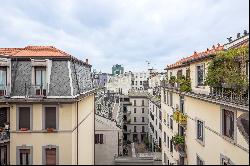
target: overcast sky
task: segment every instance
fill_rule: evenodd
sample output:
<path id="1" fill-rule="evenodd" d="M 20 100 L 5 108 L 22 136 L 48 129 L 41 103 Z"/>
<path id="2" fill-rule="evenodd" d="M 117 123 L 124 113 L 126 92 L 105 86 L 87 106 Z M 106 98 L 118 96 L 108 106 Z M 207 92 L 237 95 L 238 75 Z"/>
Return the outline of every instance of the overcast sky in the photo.
<path id="1" fill-rule="evenodd" d="M 249 29 L 249 0 L 78 0 L 42 0 L 38 1 L 32 0 L 6 0 L 1 2 L 0 7 L 0 47 L 24 47 L 28 45 L 52 45 L 67 52 L 80 59 L 84 59 L 88 58 L 94 69 L 100 70 L 104 72 L 111 72 L 111 68 L 113 64 L 120 64 L 124 65 L 126 71 L 142 71 L 148 68 L 146 61 L 152 62 L 150 66 L 162 71 L 166 65 L 174 62 L 183 57 L 189 56 L 195 51 L 201 51 L 214 44 L 227 42 L 226 38 L 230 36 L 235 37 L 237 32 L 243 32 L 244 29 Z"/>

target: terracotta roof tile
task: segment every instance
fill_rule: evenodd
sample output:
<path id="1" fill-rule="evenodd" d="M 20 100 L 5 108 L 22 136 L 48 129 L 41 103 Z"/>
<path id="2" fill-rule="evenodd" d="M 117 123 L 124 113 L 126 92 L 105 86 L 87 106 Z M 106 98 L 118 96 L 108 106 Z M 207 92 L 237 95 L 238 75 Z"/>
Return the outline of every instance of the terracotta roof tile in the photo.
<path id="1" fill-rule="evenodd" d="M 52 46 L 27 46 L 23 48 L 0 48 L 0 54 L 5 55 L 3 56 L 20 57 L 26 57 L 34 56 L 32 57 L 38 56 L 47 57 L 70 57 L 70 55 Z"/>
<path id="2" fill-rule="evenodd" d="M 224 47 L 218 43 L 217 46 L 217 48 L 214 44 L 211 49 L 207 48 L 207 50 L 202 52 L 197 53 L 196 50 L 193 54 L 193 55 L 190 56 L 182 59 L 173 64 L 167 66 L 166 69 L 170 69 L 172 68 L 179 67 L 185 63 L 186 62 L 190 62 L 190 61 L 198 59 L 204 57 L 209 56 L 216 53 L 216 52 L 220 51 L 224 49 Z"/>

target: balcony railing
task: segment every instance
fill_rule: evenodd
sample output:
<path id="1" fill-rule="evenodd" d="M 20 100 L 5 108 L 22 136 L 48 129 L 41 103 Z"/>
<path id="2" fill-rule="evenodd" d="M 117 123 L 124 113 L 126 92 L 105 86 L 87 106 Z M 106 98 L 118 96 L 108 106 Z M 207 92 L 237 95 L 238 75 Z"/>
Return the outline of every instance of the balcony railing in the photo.
<path id="1" fill-rule="evenodd" d="M 35 97 L 43 97 L 47 96 L 48 92 L 48 86 L 46 85 L 33 85 L 29 86 L 25 86 L 28 88 L 26 89 L 27 91 L 28 96 Z"/>
<path id="2" fill-rule="evenodd" d="M 181 111 L 175 111 L 173 114 L 173 119 L 178 123 L 181 125 L 186 125 L 187 123 L 187 115 L 184 115 L 186 114 L 179 112 Z"/>
<path id="3" fill-rule="evenodd" d="M 8 132 L 4 130 L 2 131 L 0 131 L 0 142 L 8 141 L 10 138 L 9 132 Z"/>
<path id="4" fill-rule="evenodd" d="M 186 157 L 186 153 L 185 144 L 178 144 L 174 146 L 175 149 L 178 153 L 179 151 L 180 156 L 182 157 Z"/>
<path id="5" fill-rule="evenodd" d="M 8 85 L 0 85 L 0 97 L 2 96 L 6 96 L 4 97 L 9 96 L 10 96 L 10 86 Z"/>
<path id="6" fill-rule="evenodd" d="M 192 92 L 183 92 L 181 93 L 186 93 L 186 95 L 206 100 L 213 101 L 219 103 L 226 103 L 235 105 L 241 107 L 243 106 L 244 108 L 249 106 L 249 97 L 248 92 L 249 92 L 248 88 L 245 92 L 237 92 L 236 90 L 228 88 L 219 87 L 217 88 L 211 88 L 211 90 L 209 94 L 203 94 Z M 172 84 L 165 82 L 167 81 L 162 81 L 161 84 L 162 87 L 168 89 L 177 91 L 181 92 L 179 86 L 178 88 L 177 84 L 172 85 Z"/>

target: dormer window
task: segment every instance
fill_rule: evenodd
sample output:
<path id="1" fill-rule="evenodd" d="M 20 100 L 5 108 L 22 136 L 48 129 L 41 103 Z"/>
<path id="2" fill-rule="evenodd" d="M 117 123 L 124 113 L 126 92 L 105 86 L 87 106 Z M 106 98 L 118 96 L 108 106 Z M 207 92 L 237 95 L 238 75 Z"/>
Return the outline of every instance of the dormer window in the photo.
<path id="1" fill-rule="evenodd" d="M 6 91 L 7 79 L 7 67 L 0 67 L 0 96 L 2 96 L 6 95 Z"/>
<path id="2" fill-rule="evenodd" d="M 36 95 L 46 95 L 47 84 L 46 79 L 46 67 L 35 67 L 35 85 Z"/>

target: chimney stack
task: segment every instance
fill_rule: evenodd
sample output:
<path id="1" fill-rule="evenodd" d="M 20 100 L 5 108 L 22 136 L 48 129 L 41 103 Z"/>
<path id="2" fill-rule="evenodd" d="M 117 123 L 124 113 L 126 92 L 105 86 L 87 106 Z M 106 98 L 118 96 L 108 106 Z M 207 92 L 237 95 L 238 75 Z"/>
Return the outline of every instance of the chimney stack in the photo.
<path id="1" fill-rule="evenodd" d="M 229 42 L 232 42 L 232 37 L 228 37 L 230 38 L 227 38 Z"/>
<path id="2" fill-rule="evenodd" d="M 88 64 L 88 59 L 86 59 L 86 64 Z"/>
<path id="3" fill-rule="evenodd" d="M 248 34 L 247 30 L 244 30 L 244 36 L 248 35 Z"/>
<path id="4" fill-rule="evenodd" d="M 240 33 L 237 33 L 237 38 L 240 38 L 241 37 Z"/>

